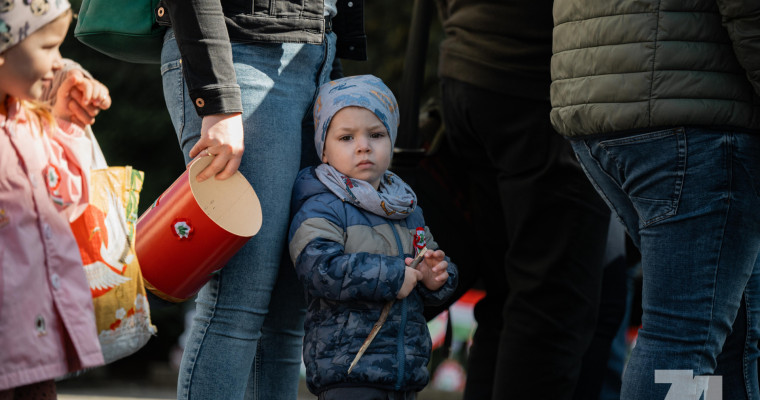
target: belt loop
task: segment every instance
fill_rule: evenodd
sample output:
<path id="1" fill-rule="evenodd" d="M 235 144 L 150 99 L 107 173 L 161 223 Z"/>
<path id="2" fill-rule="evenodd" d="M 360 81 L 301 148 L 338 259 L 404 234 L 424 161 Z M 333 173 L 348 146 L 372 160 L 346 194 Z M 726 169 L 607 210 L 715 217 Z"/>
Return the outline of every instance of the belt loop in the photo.
<path id="1" fill-rule="evenodd" d="M 325 33 L 331 33 L 332 31 L 332 17 L 328 15 L 324 17 L 325 23 Z"/>

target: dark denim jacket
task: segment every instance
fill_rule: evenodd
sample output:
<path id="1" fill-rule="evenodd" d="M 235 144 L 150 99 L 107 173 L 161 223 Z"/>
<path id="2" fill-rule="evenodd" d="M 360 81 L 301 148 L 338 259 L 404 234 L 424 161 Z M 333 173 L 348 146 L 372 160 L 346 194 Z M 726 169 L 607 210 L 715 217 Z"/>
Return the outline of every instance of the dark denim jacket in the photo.
<path id="1" fill-rule="evenodd" d="M 230 42 L 299 43 L 322 44 L 325 31 L 324 2 L 320 0 L 161 0 L 156 10 L 159 24 L 172 27 L 182 56 L 185 78 L 197 112 L 201 116 L 242 111 L 242 104 L 233 66 Z M 360 60 L 366 60 L 366 39 L 363 16 L 363 0 L 338 0 L 338 14 L 332 22 L 332 28 L 338 37 L 336 57 Z"/>

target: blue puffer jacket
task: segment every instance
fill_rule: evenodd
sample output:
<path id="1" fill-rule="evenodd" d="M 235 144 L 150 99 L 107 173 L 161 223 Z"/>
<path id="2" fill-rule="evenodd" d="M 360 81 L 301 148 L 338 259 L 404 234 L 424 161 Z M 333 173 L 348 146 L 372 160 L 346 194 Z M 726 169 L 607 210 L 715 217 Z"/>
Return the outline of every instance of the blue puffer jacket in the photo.
<path id="1" fill-rule="evenodd" d="M 387 302 L 394 300 L 403 283 L 405 271 L 404 257 L 412 257 L 414 231 L 419 227 L 425 227 L 428 249 L 438 248 L 425 224 L 419 207 L 404 220 L 389 220 L 343 202 L 317 179 L 311 167 L 300 172 L 295 182 L 292 209 L 297 210 L 291 224 L 289 236 L 289 250 L 306 294 L 308 308 L 305 326 L 306 332 L 303 352 L 309 390 L 315 394 L 330 388 L 354 386 L 373 387 L 397 391 L 421 390 L 429 381 L 427 366 L 431 351 L 431 339 L 422 313 L 424 305 L 440 304 L 453 293 L 457 283 L 457 268 L 449 261 L 449 279 L 443 287 L 433 293 L 421 284 L 405 299 L 395 301 L 387 320 L 349 376 L 346 371 L 380 315 L 381 310 Z"/>

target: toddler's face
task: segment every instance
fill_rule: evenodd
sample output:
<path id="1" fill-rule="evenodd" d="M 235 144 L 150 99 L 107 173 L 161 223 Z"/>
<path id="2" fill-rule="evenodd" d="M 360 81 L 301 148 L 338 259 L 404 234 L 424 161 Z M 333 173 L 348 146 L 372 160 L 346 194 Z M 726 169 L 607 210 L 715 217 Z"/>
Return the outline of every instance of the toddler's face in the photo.
<path id="1" fill-rule="evenodd" d="M 71 20 L 70 11 L 37 30 L 17 44 L 0 55 L 0 99 L 4 99 L 7 95 L 11 95 L 22 100 L 31 100 L 38 99 L 46 85 L 51 85 L 54 77 L 54 72 L 62 67 L 62 60 L 59 48 L 65 37 Z"/>
<path id="2" fill-rule="evenodd" d="M 322 161 L 329 164 L 343 174 L 349 177 L 366 181 L 377 189 L 384 174 L 390 165 L 392 146 L 388 131 L 374 113 L 362 107 L 351 106 L 342 109 L 335 114 L 332 119 L 326 135 Z"/>

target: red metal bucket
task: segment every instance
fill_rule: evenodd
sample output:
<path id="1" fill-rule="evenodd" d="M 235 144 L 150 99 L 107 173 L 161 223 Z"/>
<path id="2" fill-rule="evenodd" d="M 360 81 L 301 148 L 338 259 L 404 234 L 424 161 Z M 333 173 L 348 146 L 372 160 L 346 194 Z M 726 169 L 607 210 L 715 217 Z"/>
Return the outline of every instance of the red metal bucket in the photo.
<path id="1" fill-rule="evenodd" d="M 174 302 L 181 302 L 195 295 L 210 278 L 212 274 L 222 268 L 231 257 L 252 237 L 259 231 L 262 221 L 260 202 L 252 187 L 239 171 L 226 180 L 209 179 L 198 183 L 195 176 L 212 162 L 213 155 L 195 159 L 186 171 L 173 183 L 136 222 L 135 249 L 147 289 L 160 298 Z"/>

